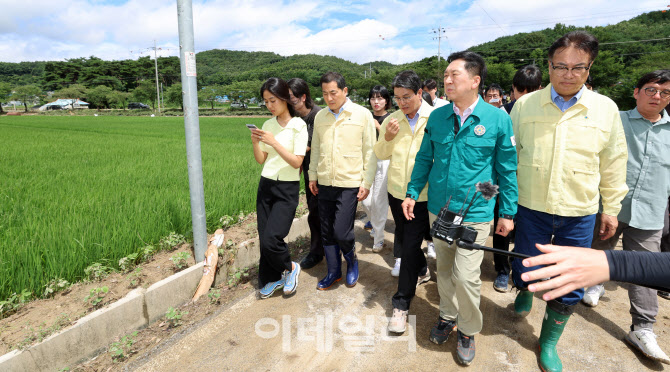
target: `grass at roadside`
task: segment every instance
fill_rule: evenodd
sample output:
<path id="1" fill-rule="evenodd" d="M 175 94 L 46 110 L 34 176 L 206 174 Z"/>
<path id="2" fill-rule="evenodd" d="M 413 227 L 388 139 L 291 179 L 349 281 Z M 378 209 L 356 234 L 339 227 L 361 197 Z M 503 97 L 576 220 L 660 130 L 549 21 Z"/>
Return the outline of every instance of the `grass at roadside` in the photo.
<path id="1" fill-rule="evenodd" d="M 3 134 L 3 145 L 0 149 L 0 292 L 0 300 L 24 289 L 40 295 L 45 284 L 58 276 L 72 282 L 82 279 L 85 267 L 95 262 L 103 262 L 115 268 L 120 258 L 139 251 L 144 245 L 157 242 L 172 231 L 191 236 L 191 217 L 183 119 L 158 117 L 1 117 L 0 130 Z M 264 118 L 200 118 L 200 124 L 208 231 L 218 227 L 222 216 L 255 210 L 255 194 L 261 168 L 253 159 L 246 123 L 263 124 Z"/>

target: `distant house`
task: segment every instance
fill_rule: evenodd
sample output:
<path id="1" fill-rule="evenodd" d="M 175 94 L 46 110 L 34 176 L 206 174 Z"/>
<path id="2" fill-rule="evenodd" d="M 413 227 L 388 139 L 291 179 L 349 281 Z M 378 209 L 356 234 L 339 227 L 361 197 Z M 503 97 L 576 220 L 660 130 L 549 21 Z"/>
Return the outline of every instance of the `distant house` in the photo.
<path id="1" fill-rule="evenodd" d="M 43 106 L 38 110 L 43 111 L 47 110 L 49 106 L 58 106 L 62 109 L 72 109 L 70 108 L 79 109 L 85 109 L 89 108 L 89 103 L 87 103 L 78 99 L 76 101 L 73 99 L 58 99 L 58 100 L 48 103 Z M 75 101 L 74 103 L 73 105 L 73 101 Z"/>

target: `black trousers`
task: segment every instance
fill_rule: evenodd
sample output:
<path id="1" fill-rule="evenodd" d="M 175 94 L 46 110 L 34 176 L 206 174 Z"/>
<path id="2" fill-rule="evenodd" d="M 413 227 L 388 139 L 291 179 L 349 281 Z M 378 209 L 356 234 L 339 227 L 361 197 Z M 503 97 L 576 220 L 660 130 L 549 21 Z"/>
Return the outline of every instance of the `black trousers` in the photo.
<path id="1" fill-rule="evenodd" d="M 511 270 L 510 261 L 510 257 L 500 254 L 495 254 L 495 252 L 493 256 L 494 260 L 494 265 L 495 269 L 498 274 L 502 274 L 509 275 Z M 494 233 L 493 238 L 493 248 L 500 249 L 500 250 L 509 251 L 509 248 L 511 240 L 514 235 L 515 230 L 513 230 L 506 236 L 504 236 Z M 497 198 L 496 203 L 494 209 L 494 228 L 497 227 L 498 222 L 499 218 L 499 203 Z"/>
<path id="2" fill-rule="evenodd" d="M 322 238 L 321 233 L 321 225 L 318 207 L 318 195 L 313 195 L 309 189 L 309 177 L 308 173 L 309 169 L 310 155 L 311 151 L 308 151 L 304 157 L 303 166 L 304 182 L 306 190 L 305 189 L 308 211 L 308 215 L 307 219 L 310 230 L 311 239 L 310 246 L 310 254 L 315 255 L 322 256 L 324 255 Z"/>
<path id="3" fill-rule="evenodd" d="M 354 223 L 356 210 L 358 201 L 357 196 L 359 188 L 347 188 L 318 185 L 318 206 L 321 225 L 321 230 L 323 241 L 323 246 L 339 245 L 341 251 L 345 254 L 354 249 L 355 240 L 354 233 Z"/>
<path id="4" fill-rule="evenodd" d="M 392 303 L 393 307 L 401 310 L 409 310 L 410 303 L 415 294 L 417 282 L 419 275 L 425 275 L 427 270 L 427 263 L 421 245 L 426 234 L 426 230 L 429 229 L 429 215 L 427 206 L 427 202 L 416 202 L 414 209 L 415 218 L 409 221 L 403 216 L 401 204 L 403 200 L 398 199 L 389 194 L 389 203 L 396 226 L 394 244 L 402 244 L 399 248 L 400 252 L 401 263 L 398 284 L 398 289 L 392 299 Z M 396 248 L 394 245 L 394 252 Z"/>
<path id="5" fill-rule="evenodd" d="M 260 243 L 259 282 L 260 289 L 269 282 L 280 280 L 283 271 L 293 269 L 288 247 L 284 239 L 288 235 L 298 203 L 300 181 L 275 181 L 261 176 L 257 193 L 257 226 Z"/>

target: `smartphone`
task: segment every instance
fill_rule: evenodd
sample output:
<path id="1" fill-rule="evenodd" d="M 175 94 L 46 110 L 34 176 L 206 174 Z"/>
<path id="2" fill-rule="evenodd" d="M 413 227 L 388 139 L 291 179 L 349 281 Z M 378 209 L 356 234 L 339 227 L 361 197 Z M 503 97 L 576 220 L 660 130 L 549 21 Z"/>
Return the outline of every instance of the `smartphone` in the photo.
<path id="1" fill-rule="evenodd" d="M 255 126 L 257 125 L 251 124 L 246 124 L 246 127 L 250 130 L 257 130 L 259 129 Z"/>

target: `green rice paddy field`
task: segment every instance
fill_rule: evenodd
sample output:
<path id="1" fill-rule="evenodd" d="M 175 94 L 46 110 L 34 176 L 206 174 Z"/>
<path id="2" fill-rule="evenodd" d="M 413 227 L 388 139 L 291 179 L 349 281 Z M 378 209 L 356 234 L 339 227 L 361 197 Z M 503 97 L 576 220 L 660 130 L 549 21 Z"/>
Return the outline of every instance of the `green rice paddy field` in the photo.
<path id="1" fill-rule="evenodd" d="M 173 231 L 192 237 L 188 179 L 183 118 L 141 117 L 8 117 L 0 117 L 0 301 L 12 293 L 27 289 L 39 296 L 48 280 L 60 277 L 72 282 L 82 279 L 86 267 L 96 261 L 115 268 L 120 258 L 139 251 L 145 245 L 155 243 Z M 220 227 L 220 217 L 255 210 L 255 195 L 261 168 L 254 160 L 246 123 L 262 124 L 266 118 L 200 118 L 200 126 L 208 232 Z"/>

